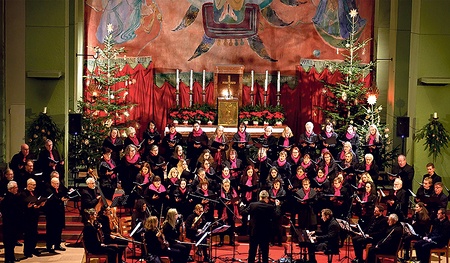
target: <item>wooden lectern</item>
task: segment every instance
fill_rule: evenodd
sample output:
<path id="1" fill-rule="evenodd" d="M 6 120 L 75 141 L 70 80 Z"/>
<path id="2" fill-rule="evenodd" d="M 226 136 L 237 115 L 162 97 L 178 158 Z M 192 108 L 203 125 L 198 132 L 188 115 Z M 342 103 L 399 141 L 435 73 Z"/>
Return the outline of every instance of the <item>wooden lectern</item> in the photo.
<path id="1" fill-rule="evenodd" d="M 244 65 L 215 65 L 214 86 L 214 101 L 218 108 L 218 124 L 225 126 L 237 126 L 238 122 L 238 114 L 239 108 L 242 104 L 243 77 Z"/>

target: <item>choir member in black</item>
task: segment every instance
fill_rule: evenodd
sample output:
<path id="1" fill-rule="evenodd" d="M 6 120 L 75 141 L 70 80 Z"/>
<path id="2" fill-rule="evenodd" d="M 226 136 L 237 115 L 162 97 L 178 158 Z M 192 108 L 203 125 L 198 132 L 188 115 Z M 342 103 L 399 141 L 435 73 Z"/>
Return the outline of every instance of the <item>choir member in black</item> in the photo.
<path id="1" fill-rule="evenodd" d="M 285 151 L 281 151 L 279 154 L 279 155 L 278 159 L 273 162 L 273 167 L 276 168 L 277 168 L 278 172 L 280 175 L 285 184 L 287 184 L 287 179 L 291 177 L 291 170 L 290 163 L 286 161 L 287 156 L 287 152 Z"/>
<path id="2" fill-rule="evenodd" d="M 336 177 L 333 182 L 333 186 L 331 189 L 330 194 L 335 195 L 330 197 L 331 205 L 332 206 L 330 206 L 333 211 L 333 213 L 336 217 L 341 218 L 346 218 L 349 203 L 348 198 L 349 200 L 349 194 L 346 187 L 343 186 L 343 182 L 341 178 L 340 177 Z"/>
<path id="3" fill-rule="evenodd" d="M 237 205 L 239 200 L 234 201 L 231 199 L 238 197 L 238 195 L 234 188 L 231 187 L 229 178 L 222 181 L 222 186 L 220 190 L 220 197 L 223 201 L 217 205 L 218 217 L 221 218 L 222 222 L 231 227 L 224 232 L 220 233 L 220 242 L 216 245 L 220 247 L 223 246 L 224 236 L 227 234 L 229 237 L 229 245 L 234 247 L 235 233 L 235 217 L 238 218 L 238 209 Z"/>
<path id="4" fill-rule="evenodd" d="M 172 208 L 168 210 L 168 211 L 163 224 L 162 231 L 164 234 L 166 240 L 169 244 L 170 249 L 173 249 L 181 251 L 177 255 L 173 257 L 173 262 L 184 262 L 193 261 L 192 259 L 188 261 L 190 249 L 187 245 L 181 244 L 177 242 L 180 238 L 181 233 L 180 230 L 183 222 L 179 219 L 179 215 L 176 209 Z"/>
<path id="5" fill-rule="evenodd" d="M 442 248 L 447 247 L 449 241 L 450 233 L 450 224 L 449 220 L 447 216 L 447 210 L 444 208 L 440 208 L 437 213 L 437 218 L 433 222 L 432 231 L 423 238 L 423 240 L 417 241 L 414 246 L 416 251 L 417 259 L 420 260 L 420 263 L 424 263 L 429 262 L 430 254 L 430 250 L 434 248 Z"/>
<path id="6" fill-rule="evenodd" d="M 215 187 L 212 187 L 210 188 L 218 192 L 220 190 L 222 181 L 225 179 L 227 179 L 231 182 L 231 186 L 235 189 L 238 187 L 239 181 L 240 179 L 237 177 L 233 177 L 231 174 L 230 170 L 226 165 L 222 170 L 222 172 L 216 177 L 218 177 L 215 181 Z"/>
<path id="7" fill-rule="evenodd" d="M 214 194 L 213 190 L 209 190 L 209 184 L 208 180 L 204 179 L 202 179 L 199 184 L 199 188 L 195 191 L 196 196 L 204 197 L 210 199 Z M 201 198 L 198 200 L 204 206 L 205 212 L 205 219 L 209 222 L 214 222 L 214 202 L 210 202 L 210 201 L 206 199 Z"/>
<path id="8" fill-rule="evenodd" d="M 159 149 L 157 145 L 152 145 L 148 155 L 147 154 L 146 160 L 150 165 L 153 174 L 156 175 L 160 176 L 162 179 L 164 176 L 164 170 L 165 170 L 167 166 L 164 161 L 164 157 L 159 154 Z"/>
<path id="9" fill-rule="evenodd" d="M 446 208 L 448 204 L 448 196 L 443 193 L 443 184 L 442 182 L 438 182 L 434 184 L 435 195 L 438 199 L 438 202 L 439 208 Z"/>
<path id="10" fill-rule="evenodd" d="M 159 144 L 161 140 L 161 136 L 159 132 L 157 131 L 155 123 L 152 119 L 148 124 L 147 129 L 144 131 L 143 136 L 144 143 L 143 144 L 145 148 L 143 156 L 144 156 L 144 158 L 148 155 L 152 145 L 159 145 Z"/>
<path id="11" fill-rule="evenodd" d="M 351 143 L 351 147 L 353 152 L 356 156 L 356 159 L 358 159 L 358 156 L 360 141 L 359 135 L 356 133 L 356 129 L 352 126 L 354 125 L 348 125 L 347 130 L 344 136 L 344 141 L 348 141 Z"/>
<path id="12" fill-rule="evenodd" d="M 35 190 L 38 194 L 41 190 L 43 190 L 45 183 L 43 182 L 43 178 L 42 173 L 37 173 L 35 170 L 35 165 L 33 161 L 34 160 L 27 160 L 24 169 L 23 169 L 19 172 L 19 176 L 15 175 L 15 179 L 18 184 L 19 188 L 19 192 L 21 192 L 25 187 L 26 189 L 26 184 L 27 180 L 31 178 L 35 180 L 37 182 L 37 186 Z"/>
<path id="13" fill-rule="evenodd" d="M 345 173 L 345 177 L 348 182 L 354 185 L 356 184 L 359 179 L 355 170 L 358 170 L 359 166 L 357 160 L 353 158 L 353 154 L 352 152 L 348 152 L 346 153 L 345 154 L 345 158 L 343 162 L 341 163 L 341 167 L 344 168 L 343 172 Z"/>
<path id="14" fill-rule="evenodd" d="M 0 210 L 2 215 L 3 233 L 3 240 L 5 252 L 5 263 L 13 263 L 19 261 L 19 259 L 16 259 L 14 255 L 14 249 L 17 242 L 17 238 L 20 231 L 21 212 L 20 208 L 22 203 L 18 194 L 18 184 L 14 181 L 10 181 L 7 185 L 7 191 L 3 199 L 0 204 Z"/>
<path id="15" fill-rule="evenodd" d="M 301 158 L 300 151 L 298 147 L 293 147 L 290 153 L 287 158 L 287 162 L 290 164 L 291 168 L 291 174 L 293 175 L 296 173 L 297 169 L 297 167 L 299 167 L 301 163 Z"/>
<path id="16" fill-rule="evenodd" d="M 168 172 L 167 177 L 164 184 L 167 191 L 169 195 L 171 195 L 174 189 L 179 185 L 180 181 L 180 176 L 178 172 L 177 168 L 174 167 Z"/>
<path id="17" fill-rule="evenodd" d="M 134 186 L 133 182 L 136 180 L 136 176 L 139 172 L 141 168 L 141 160 L 140 156 L 137 151 L 137 147 L 131 143 L 130 145 L 126 146 L 125 151 L 125 155 L 122 157 L 120 166 L 120 182 L 123 189 L 126 195 L 129 195 L 127 203 L 129 208 L 134 207 L 134 197 L 131 193 Z"/>
<path id="18" fill-rule="evenodd" d="M 276 179 L 280 180 L 281 184 L 285 183 L 284 182 L 281 177 L 279 173 L 278 172 L 277 168 L 273 167 L 269 169 L 269 174 L 266 179 L 265 189 L 269 189 L 273 187 L 274 182 Z"/>
<path id="19" fill-rule="evenodd" d="M 174 123 L 170 123 L 169 125 L 168 123 L 169 132 L 164 137 L 162 143 L 162 147 L 164 150 L 165 160 L 169 159 L 172 154 L 174 153 L 175 147 L 175 146 L 180 145 L 182 145 L 182 135 L 176 131 L 175 125 Z"/>
<path id="20" fill-rule="evenodd" d="M 57 170 L 60 175 L 62 183 L 64 180 L 64 161 L 61 157 L 58 150 L 53 148 L 53 142 L 48 138 L 45 143 L 45 149 L 40 152 L 38 161 L 40 169 L 43 173 L 42 177 L 45 184 L 50 181 L 50 173 Z"/>
<path id="21" fill-rule="evenodd" d="M 182 159 L 183 160 L 179 160 L 179 161 L 176 167 L 177 167 L 178 173 L 180 174 L 180 178 L 185 178 L 190 185 L 193 181 L 195 176 L 189 169 L 186 160 Z"/>
<path id="22" fill-rule="evenodd" d="M 100 181 L 100 186 L 104 195 L 106 199 L 111 200 L 113 199 L 113 196 L 117 187 L 118 178 L 117 173 L 112 169 L 115 169 L 117 165 L 111 158 L 112 149 L 107 148 L 102 148 L 103 155 L 100 161 L 98 172 Z"/>
<path id="23" fill-rule="evenodd" d="M 263 263 L 268 263 L 270 231 L 267 231 L 273 219 L 281 214 L 279 200 L 275 200 L 275 206 L 271 203 L 269 203 L 269 196 L 268 191 L 264 190 L 259 193 L 259 201 L 250 203 L 250 205 L 246 207 L 242 202 L 240 206 L 241 214 L 246 217 L 248 215 L 250 216 L 249 229 L 248 233 L 250 237 L 248 263 L 254 263 L 257 251 L 259 246 Z"/>
<path id="24" fill-rule="evenodd" d="M 361 219 L 361 223 L 360 224 L 362 228 L 365 228 L 369 222 L 373 215 L 374 207 L 376 205 L 378 196 L 377 197 L 375 185 L 371 182 L 367 182 L 365 185 L 365 192 L 358 195 L 356 209 L 355 209 L 357 216 Z"/>
<path id="25" fill-rule="evenodd" d="M 211 154 L 213 157 L 214 162 L 217 163 L 217 167 L 221 167 L 222 163 L 226 158 L 226 152 L 229 148 L 228 144 L 228 140 L 224 133 L 224 127 L 222 126 L 218 126 L 215 131 L 213 136 L 209 139 L 208 145 L 210 150 L 211 150 Z M 216 142 L 217 144 L 213 143 Z"/>
<path id="26" fill-rule="evenodd" d="M 123 151 L 125 147 L 124 148 L 124 143 L 122 139 L 119 135 L 120 135 L 119 130 L 116 128 L 112 128 L 110 131 L 109 136 L 104 139 L 103 143 L 103 147 L 106 147 L 112 149 L 111 158 L 116 164 L 119 164 L 120 160 L 120 155 Z"/>
<path id="27" fill-rule="evenodd" d="M 397 214 L 399 218 L 403 219 L 407 216 L 408 202 L 406 194 L 406 191 L 402 188 L 402 184 L 403 184 L 401 179 L 397 178 L 394 182 L 394 187 L 389 192 L 388 200 L 386 201 L 387 207 L 387 213 L 388 215 L 393 213 Z"/>
<path id="28" fill-rule="evenodd" d="M 315 203 L 317 202 L 317 194 L 315 190 L 311 188 L 310 181 L 308 178 L 302 179 L 302 187 L 295 193 L 299 199 L 296 199 L 296 208 L 292 218 L 295 223 L 295 215 L 298 215 L 298 227 L 302 229 L 315 230 L 317 226 L 317 219 L 314 210 Z"/>
<path id="29" fill-rule="evenodd" d="M 286 199 L 286 192 L 281 185 L 282 181 L 279 179 L 275 179 L 272 186 L 269 190 L 269 199 L 273 202 L 275 202 L 275 200 L 279 200 L 280 205 L 284 205 L 283 204 Z M 283 233 L 282 222 L 282 215 L 278 215 L 276 216 L 275 216 L 272 222 L 272 227 L 271 242 L 273 245 L 277 239 L 277 246 L 281 246 Z"/>
<path id="30" fill-rule="evenodd" d="M 374 209 L 373 215 L 370 221 L 366 227 L 362 228 L 365 235 L 364 238 L 361 233 L 352 237 L 352 243 L 354 248 L 355 254 L 355 259 L 351 261 L 355 263 L 360 263 L 364 262 L 363 257 L 363 251 L 366 247 L 366 245 L 370 243 L 374 245 L 378 243 L 384 236 L 388 227 L 387 217 L 383 216 L 384 207 L 381 205 L 376 205 Z"/>
<path id="31" fill-rule="evenodd" d="M 333 216 L 333 212 L 329 209 L 323 209 L 321 212 L 321 218 L 324 223 L 321 226 L 321 232 L 314 236 L 312 236 L 316 234 L 316 230 L 309 233 L 310 237 L 314 240 L 314 243 L 309 243 L 308 251 L 309 257 L 309 262 L 316 263 L 315 254 L 315 250 L 324 251 L 329 251 L 334 254 L 339 254 L 339 240 L 340 226 L 336 220 Z"/>
<path id="32" fill-rule="evenodd" d="M 241 201 L 246 205 L 250 204 L 249 203 L 257 201 L 258 183 L 259 179 L 257 174 L 253 166 L 249 165 L 245 170 L 240 180 L 239 188 L 241 195 Z M 240 232 L 243 236 L 247 233 L 248 217 L 242 217 L 242 226 Z"/>
<path id="33" fill-rule="evenodd" d="M 433 206 L 429 204 L 431 200 L 429 198 L 435 195 L 434 188 L 433 183 L 432 185 L 433 180 L 429 177 L 425 177 L 423 181 L 422 186 L 420 186 L 416 193 L 415 202 L 423 202 L 429 209 Z M 437 212 L 437 209 L 435 209 L 435 212 Z"/>
<path id="34" fill-rule="evenodd" d="M 404 255 L 403 260 L 404 261 L 410 260 L 410 253 L 411 241 L 418 240 L 422 237 L 426 236 L 429 232 L 431 224 L 431 219 L 425 206 L 423 202 L 419 202 L 415 204 L 415 209 L 414 213 L 411 218 L 411 225 L 417 235 L 405 235 L 403 242 L 403 248 L 405 251 Z"/>
<path id="35" fill-rule="evenodd" d="M 380 152 L 383 144 L 382 137 L 379 132 L 378 129 L 375 124 L 373 124 L 369 126 L 369 131 L 366 135 L 365 140 L 365 149 L 364 154 L 370 153 L 374 156 L 374 160 L 376 164 L 381 164 L 381 154 Z"/>
<path id="36" fill-rule="evenodd" d="M 207 180 L 209 184 L 212 184 L 214 182 L 210 179 L 209 174 L 207 177 L 206 173 L 207 174 L 204 168 L 198 168 L 197 171 L 197 175 L 192 184 L 192 186 L 191 186 L 193 191 L 196 191 L 197 188 L 200 187 L 200 182 L 203 180 Z"/>
<path id="37" fill-rule="evenodd" d="M 338 167 L 333 158 L 330 152 L 327 151 L 323 153 L 323 161 L 317 166 L 325 168 L 324 169 L 325 175 L 328 177 L 330 181 L 333 181 L 338 171 Z"/>
<path id="38" fill-rule="evenodd" d="M 95 181 L 93 178 L 89 178 L 85 180 L 88 187 L 83 189 L 81 195 L 81 211 L 92 208 L 95 208 L 97 204 L 98 204 L 101 197 L 100 195 L 97 195 L 97 191 L 95 188 Z"/>
<path id="39" fill-rule="evenodd" d="M 288 185 L 288 189 L 295 193 L 300 189 L 302 188 L 304 179 L 308 178 L 306 172 L 305 168 L 302 166 L 298 166 L 297 169 L 296 173 L 290 178 L 290 182 Z"/>
<path id="40" fill-rule="evenodd" d="M 285 127 L 281 135 L 278 140 L 278 151 L 285 150 L 286 152 L 290 152 L 292 148 L 295 144 L 295 138 L 290 128 L 288 127 L 289 126 Z"/>
<path id="41" fill-rule="evenodd" d="M 13 170 L 8 168 L 8 169 L 5 170 L 4 177 L 1 179 L 0 184 L 0 203 L 8 191 L 8 187 L 7 186 L 10 181 L 14 181 L 14 174 Z M 15 180 L 16 184 L 18 183 Z"/>
<path id="42" fill-rule="evenodd" d="M 186 160 L 186 155 L 184 154 L 183 147 L 180 145 L 176 145 L 172 155 L 170 157 L 167 168 L 169 170 L 174 167 L 178 167 L 177 166 L 180 160 Z"/>
<path id="43" fill-rule="evenodd" d="M 336 159 L 342 161 L 340 162 L 344 162 L 344 161 L 348 163 L 354 164 L 358 162 L 357 153 L 356 153 L 352 150 L 352 146 L 350 142 L 344 142 L 342 151 L 337 155 Z M 346 160 L 345 154 L 350 153 L 352 154 L 352 158 L 351 161 Z"/>
<path id="44" fill-rule="evenodd" d="M 24 248 L 23 252 L 25 257 L 31 257 L 34 255 L 39 256 L 40 252 L 36 249 L 38 230 L 39 208 L 45 205 L 45 201 L 39 204 L 35 202 L 37 202 L 39 197 L 35 192 L 36 185 L 36 181 L 31 178 L 27 180 L 27 187 L 20 195 L 24 212 Z"/>
<path id="45" fill-rule="evenodd" d="M 69 200 L 67 197 L 67 188 L 61 184 L 58 178 L 55 177 L 51 179 L 51 186 L 46 191 L 45 196 L 51 196 L 46 202 L 44 208 L 46 216 L 46 245 L 47 251 L 52 253 L 56 250 L 65 251 L 66 249 L 61 246 L 61 237 L 62 231 L 65 226 L 65 209 L 64 202 Z"/>
<path id="46" fill-rule="evenodd" d="M 118 249 L 115 247 L 107 246 L 103 243 L 101 230 L 99 225 L 97 221 L 97 213 L 95 209 L 85 209 L 84 212 L 87 219 L 83 229 L 83 239 L 84 245 L 86 249 L 89 253 L 96 254 L 108 254 L 108 263 L 117 263 L 116 259 L 118 254 Z"/>
<path id="47" fill-rule="evenodd" d="M 34 154 L 30 154 L 29 150 L 29 146 L 27 144 L 23 144 L 22 143 L 20 152 L 16 154 L 13 156 L 9 165 L 9 168 L 13 170 L 15 174 L 16 174 L 20 173 L 18 172 L 23 169 L 26 163 L 26 160 L 31 159 L 35 159 L 35 158 Z"/>
<path id="48" fill-rule="evenodd" d="M 137 194 L 139 198 L 143 198 L 145 189 L 151 184 L 155 175 L 151 172 L 151 169 L 149 164 L 145 162 L 143 162 L 141 168 L 139 172 L 136 176 L 135 182 L 137 183 L 135 187 Z"/>
<path id="49" fill-rule="evenodd" d="M 247 160 L 248 154 L 247 145 L 248 145 L 252 144 L 252 140 L 250 135 L 246 130 L 247 127 L 245 123 L 241 122 L 239 125 L 237 133 L 234 134 L 232 139 L 233 145 L 232 143 L 232 148 L 236 150 L 238 155 L 238 158 L 244 161 L 245 163 Z"/>
<path id="50" fill-rule="evenodd" d="M 142 242 L 143 240 L 144 228 L 146 220 L 150 215 L 149 213 L 150 209 L 147 209 L 147 204 L 145 200 L 144 199 L 140 199 L 136 201 L 133 213 L 132 212 L 131 229 L 133 230 L 136 228 L 139 223 L 141 223 L 140 227 L 138 229 L 134 235 L 132 237 L 137 241 L 138 241 Z"/>
<path id="51" fill-rule="evenodd" d="M 126 149 L 128 145 L 134 145 L 137 149 L 138 152 L 139 151 L 143 148 L 141 148 L 142 145 L 140 144 L 141 142 L 137 136 L 136 131 L 134 127 L 129 127 L 126 129 L 127 137 L 124 141 L 124 148 Z M 140 154 L 137 152 L 138 156 Z"/>
<path id="52" fill-rule="evenodd" d="M 255 170 L 259 175 L 260 181 L 260 183 L 263 187 L 266 183 L 266 179 L 269 175 L 269 170 L 271 169 L 272 165 L 272 161 L 271 159 L 267 157 L 267 149 L 263 147 L 260 147 L 258 151 L 258 156 L 255 162 L 254 163 Z"/>
<path id="53" fill-rule="evenodd" d="M 190 189 L 187 185 L 187 181 L 185 178 L 181 178 L 178 186 L 174 189 L 172 194 L 174 201 L 174 206 L 184 218 L 188 218 L 187 217 L 192 210 L 192 206 L 190 200 L 193 200 L 190 198 L 188 198 L 188 194 L 189 194 L 191 190 Z"/>
<path id="54" fill-rule="evenodd" d="M 259 138 L 262 143 L 261 143 L 264 147 L 268 148 L 267 151 L 267 156 L 271 159 L 273 160 L 277 158 L 277 144 L 278 140 L 272 133 L 272 128 L 271 126 L 267 126 L 264 130 L 264 134 L 259 137 Z"/>
<path id="55" fill-rule="evenodd" d="M 305 168 L 305 171 L 309 179 L 312 179 L 316 177 L 316 166 L 311 160 L 311 158 L 309 154 L 306 154 L 302 157 L 300 165 Z"/>
<path id="56" fill-rule="evenodd" d="M 240 177 L 242 173 L 242 170 L 245 168 L 244 165 L 243 161 L 237 158 L 237 154 L 236 150 L 232 149 L 229 152 L 229 158 L 224 162 L 224 166 L 228 167 L 230 169 L 230 173 L 233 178 L 236 179 L 236 182 L 239 182 Z M 232 184 L 233 187 L 237 187 L 237 184 Z"/>
<path id="57" fill-rule="evenodd" d="M 103 238 L 103 244 L 108 245 L 114 246 L 114 248 L 117 252 L 119 262 L 126 262 L 122 260 L 122 256 L 125 250 L 128 245 L 128 241 L 121 239 L 117 238 L 116 233 L 112 233 L 112 230 L 117 231 L 119 227 L 118 224 L 118 219 L 116 216 L 112 216 L 111 212 L 111 208 L 105 205 L 101 207 L 100 212 L 97 217 L 97 221 L 100 227 Z M 114 220 L 111 224 L 110 220 Z"/>
<path id="58" fill-rule="evenodd" d="M 426 165 L 427 171 L 427 175 L 426 173 L 423 177 L 424 180 L 427 177 L 431 177 L 433 186 L 436 182 L 442 182 L 442 178 L 438 175 L 435 172 L 435 168 L 434 164 L 430 162 Z"/>
<path id="59" fill-rule="evenodd" d="M 336 148 L 337 144 L 338 135 L 334 131 L 333 124 L 329 122 L 327 124 L 326 122 L 325 130 L 321 132 L 319 136 L 318 136 L 321 143 L 320 144 L 319 149 L 326 149 L 333 155 L 331 156 L 336 156 L 337 152 Z"/>
<path id="60" fill-rule="evenodd" d="M 211 156 L 211 151 L 208 149 L 204 149 L 202 153 L 196 161 L 197 162 L 196 167 L 203 167 L 204 162 L 207 161 L 209 162 L 210 166 L 216 170 L 217 168 L 217 162 L 216 164 L 212 155 Z"/>
<path id="61" fill-rule="evenodd" d="M 144 195 L 145 199 L 150 206 L 151 204 L 151 210 L 155 212 L 159 216 L 161 212 L 161 208 L 163 208 L 163 214 L 167 209 L 167 205 L 169 198 L 166 188 L 162 185 L 160 176 L 155 176 L 152 182 L 146 190 L 145 189 Z"/>
<path id="62" fill-rule="evenodd" d="M 403 234 L 403 228 L 399 221 L 399 217 L 395 214 L 391 214 L 388 218 L 388 225 L 389 225 L 387 230 L 380 240 L 376 245 L 369 248 L 368 254 L 366 262 L 371 263 L 378 262 L 375 257 L 376 254 L 382 254 L 393 255 L 396 253 Z"/>
<path id="63" fill-rule="evenodd" d="M 188 157 L 191 161 L 189 165 L 190 169 L 193 170 L 195 169 L 195 160 L 197 160 L 203 151 L 203 150 L 207 148 L 208 138 L 205 132 L 200 128 L 200 124 L 199 122 L 195 122 L 193 126 L 193 131 L 189 134 L 187 144 L 188 142 L 187 151 Z"/>
<path id="64" fill-rule="evenodd" d="M 368 153 L 369 154 L 365 154 L 364 161 L 365 162 L 361 163 L 360 169 L 369 173 L 372 179 L 377 180 L 378 180 L 379 174 L 379 168 L 377 165 L 374 161 L 374 157 L 372 154 Z"/>
<path id="65" fill-rule="evenodd" d="M 411 165 L 407 164 L 406 157 L 403 155 L 399 155 L 398 158 L 398 167 L 396 164 L 393 168 L 391 172 L 401 178 L 404 184 L 404 188 L 407 189 L 411 189 L 412 191 L 412 183 L 414 176 L 414 169 Z M 390 176 L 390 181 L 396 179 L 392 176 Z M 409 196 L 409 191 L 407 192 L 408 196 Z"/>
<path id="66" fill-rule="evenodd" d="M 365 185 L 369 182 L 370 182 L 374 184 L 373 180 L 369 173 L 365 172 L 361 174 L 361 176 L 359 181 L 358 181 L 356 185 L 358 189 L 365 189 Z"/>
<path id="67" fill-rule="evenodd" d="M 188 216 L 185 223 L 186 227 L 186 237 L 192 241 L 197 242 L 203 235 L 198 235 L 200 231 L 207 221 L 205 218 L 205 214 L 206 212 L 201 204 L 196 204 L 193 213 Z M 206 244 L 206 237 L 202 242 L 202 246 L 197 249 L 197 255 L 202 256 L 202 250 L 203 252 L 203 262 L 209 262 L 209 257 L 207 253 L 208 251 L 208 247 Z"/>
<path id="68" fill-rule="evenodd" d="M 318 137 L 314 132 L 313 130 L 314 126 L 312 122 L 308 122 L 305 124 L 306 132 L 300 135 L 299 144 L 302 155 L 309 154 L 311 158 L 316 158 L 316 151 L 317 145 L 319 141 Z"/>

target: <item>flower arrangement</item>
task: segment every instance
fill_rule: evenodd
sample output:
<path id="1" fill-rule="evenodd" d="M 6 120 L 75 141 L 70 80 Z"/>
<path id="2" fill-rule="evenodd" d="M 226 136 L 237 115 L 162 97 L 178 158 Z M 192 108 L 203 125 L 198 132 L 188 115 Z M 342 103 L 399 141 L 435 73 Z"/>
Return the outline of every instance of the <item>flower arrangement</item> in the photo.
<path id="1" fill-rule="evenodd" d="M 217 111 L 212 105 L 204 104 L 196 104 L 191 107 L 186 107 L 182 108 L 178 107 L 172 108 L 169 112 L 169 119 L 179 122 L 185 122 L 192 123 L 196 121 L 200 121 L 202 123 L 214 122 L 217 117 Z"/>
<path id="2" fill-rule="evenodd" d="M 271 125 L 273 125 L 278 122 L 278 123 L 282 123 L 285 119 L 285 114 L 282 106 L 269 106 L 265 107 L 261 105 L 246 105 L 241 107 L 240 111 L 239 116 L 240 121 L 245 122 L 243 121 L 254 122 L 252 121 L 259 122 L 267 122 Z"/>

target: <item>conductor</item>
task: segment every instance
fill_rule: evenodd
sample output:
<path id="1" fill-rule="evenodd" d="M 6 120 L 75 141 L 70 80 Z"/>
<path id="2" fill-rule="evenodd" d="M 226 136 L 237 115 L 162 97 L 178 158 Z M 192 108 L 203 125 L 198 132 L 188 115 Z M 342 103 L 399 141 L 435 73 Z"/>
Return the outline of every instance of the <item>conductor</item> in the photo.
<path id="1" fill-rule="evenodd" d="M 269 203 L 269 196 L 268 191 L 264 190 L 259 193 L 259 202 L 253 202 L 247 207 L 242 203 L 240 204 L 240 208 L 242 216 L 250 215 L 249 230 L 250 241 L 249 248 L 249 252 L 248 263 L 254 263 L 257 250 L 259 245 L 262 255 L 262 263 L 268 263 L 270 232 L 266 230 L 271 224 L 271 220 L 273 220 L 276 215 L 280 215 L 280 204 L 279 200 L 275 200 L 275 206 Z"/>

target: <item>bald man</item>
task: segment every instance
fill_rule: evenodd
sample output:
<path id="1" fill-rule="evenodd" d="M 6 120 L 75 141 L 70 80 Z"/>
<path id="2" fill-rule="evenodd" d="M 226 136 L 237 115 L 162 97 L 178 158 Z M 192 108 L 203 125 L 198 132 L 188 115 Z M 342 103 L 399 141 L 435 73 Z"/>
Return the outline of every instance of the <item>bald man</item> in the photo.
<path id="1" fill-rule="evenodd" d="M 11 160 L 9 167 L 13 170 L 15 174 L 18 174 L 20 170 L 24 168 L 25 165 L 27 160 L 32 159 L 36 159 L 36 157 L 32 154 L 30 154 L 29 147 L 27 144 L 23 144 L 22 143 L 20 152 L 14 155 Z"/>

